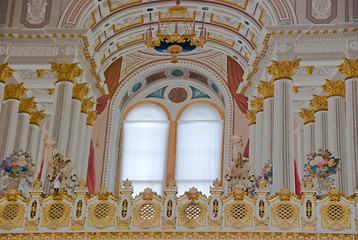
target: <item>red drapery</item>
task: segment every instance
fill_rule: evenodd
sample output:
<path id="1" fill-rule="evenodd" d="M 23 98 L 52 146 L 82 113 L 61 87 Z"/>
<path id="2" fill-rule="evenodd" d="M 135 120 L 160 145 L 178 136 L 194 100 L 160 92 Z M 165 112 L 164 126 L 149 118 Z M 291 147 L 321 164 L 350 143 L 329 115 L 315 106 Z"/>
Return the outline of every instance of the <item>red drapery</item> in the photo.
<path id="1" fill-rule="evenodd" d="M 87 177 L 87 182 L 89 193 L 90 195 L 94 193 L 95 187 L 96 174 L 95 171 L 94 153 L 94 149 L 92 139 L 90 145 L 90 150 L 88 166 Z"/>
<path id="2" fill-rule="evenodd" d="M 301 198 L 302 196 L 301 188 L 301 184 L 297 168 L 296 160 L 294 160 L 294 164 L 295 178 L 295 194 Z"/>
<path id="3" fill-rule="evenodd" d="M 246 144 L 246 146 L 243 153 L 243 157 L 249 158 L 249 144 L 250 140 L 249 138 Z"/>
<path id="4" fill-rule="evenodd" d="M 246 113 L 246 112 L 248 108 L 248 98 L 242 94 L 238 93 L 237 92 L 238 88 L 240 84 L 243 80 L 242 77 L 244 73 L 243 69 L 241 67 L 234 59 L 229 56 L 227 58 L 227 66 L 228 84 L 230 92 L 238 106 L 241 112 Z"/>

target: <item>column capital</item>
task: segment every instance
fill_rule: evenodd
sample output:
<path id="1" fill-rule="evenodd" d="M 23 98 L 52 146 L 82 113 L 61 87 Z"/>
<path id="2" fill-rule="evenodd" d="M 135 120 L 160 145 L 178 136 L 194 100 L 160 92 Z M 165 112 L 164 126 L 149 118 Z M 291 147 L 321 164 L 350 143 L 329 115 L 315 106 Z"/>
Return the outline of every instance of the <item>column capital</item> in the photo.
<path id="1" fill-rule="evenodd" d="M 350 78 L 358 78 L 358 59 L 351 59 L 343 58 L 343 62 L 341 65 L 337 66 L 338 70 L 338 72 L 344 74 L 346 78 L 346 80 Z"/>
<path id="2" fill-rule="evenodd" d="M 94 121 L 97 119 L 97 112 L 95 111 L 90 111 L 89 113 L 88 111 L 87 122 L 86 120 L 86 125 L 93 126 Z"/>
<path id="3" fill-rule="evenodd" d="M 19 100 L 25 93 L 28 89 L 24 88 L 23 83 L 19 83 L 21 84 L 8 84 L 5 86 L 4 99 L 4 100 L 11 99 L 15 99 Z"/>
<path id="4" fill-rule="evenodd" d="M 304 125 L 311 122 L 315 122 L 315 117 L 314 112 L 315 112 L 314 110 L 301 108 L 300 117 L 301 115 L 301 117 L 304 121 Z"/>
<path id="5" fill-rule="evenodd" d="M 16 70 L 14 70 L 9 67 L 9 63 L 1 63 L 0 66 L 0 82 L 5 83 L 6 79 L 12 76 L 14 71 Z"/>
<path id="6" fill-rule="evenodd" d="M 95 104 L 96 103 L 92 101 L 92 97 L 88 98 L 87 98 L 82 101 L 81 108 L 81 112 L 87 114 L 92 107 L 93 109 L 93 107 Z"/>
<path id="7" fill-rule="evenodd" d="M 272 63 L 271 64 L 268 68 L 267 66 L 268 72 L 269 75 L 273 76 L 273 80 L 283 79 L 292 79 L 293 73 L 293 71 L 298 69 L 299 65 L 301 60 L 299 58 L 298 60 L 292 61 L 277 61 L 271 60 Z"/>
<path id="8" fill-rule="evenodd" d="M 256 111 L 252 110 L 247 110 L 246 115 L 245 115 L 249 122 L 249 125 L 256 124 Z"/>
<path id="9" fill-rule="evenodd" d="M 32 110 L 36 108 L 36 102 L 34 101 L 34 97 L 30 97 L 32 98 L 20 99 L 19 109 L 19 113 L 26 113 L 30 114 L 32 111 Z"/>
<path id="10" fill-rule="evenodd" d="M 78 63 L 69 63 L 71 64 L 63 63 L 57 63 L 51 62 L 51 70 L 52 72 L 56 72 L 56 77 L 57 79 L 56 84 L 57 82 L 68 81 L 74 83 L 76 78 L 80 76 L 83 72 L 83 70 L 79 68 Z"/>
<path id="11" fill-rule="evenodd" d="M 263 96 L 264 99 L 271 98 L 275 97 L 274 96 L 274 85 L 273 81 L 260 81 L 260 85 L 257 88 L 258 93 Z"/>
<path id="12" fill-rule="evenodd" d="M 87 87 L 87 83 L 83 83 L 79 84 L 76 83 L 73 88 L 72 98 L 75 99 L 82 101 L 85 96 L 89 93 L 89 88 Z"/>
<path id="13" fill-rule="evenodd" d="M 256 113 L 263 111 L 263 104 L 264 98 L 260 97 L 253 96 L 254 100 L 252 101 L 250 101 L 252 107 L 255 108 Z"/>
<path id="14" fill-rule="evenodd" d="M 34 124 L 38 126 L 40 126 L 40 122 L 44 119 L 45 115 L 44 110 L 40 110 L 42 111 L 31 112 L 30 115 L 30 124 Z"/>
<path id="15" fill-rule="evenodd" d="M 326 94 L 327 94 L 328 98 L 334 96 L 338 96 L 345 97 L 345 82 L 341 80 L 335 81 L 333 81 L 326 79 L 326 83 L 322 86 L 321 87 Z"/>
<path id="16" fill-rule="evenodd" d="M 324 110 L 328 110 L 328 107 L 327 96 L 322 96 L 316 95 L 314 94 L 312 99 L 310 101 L 310 106 L 313 107 L 315 112 L 321 111 Z"/>

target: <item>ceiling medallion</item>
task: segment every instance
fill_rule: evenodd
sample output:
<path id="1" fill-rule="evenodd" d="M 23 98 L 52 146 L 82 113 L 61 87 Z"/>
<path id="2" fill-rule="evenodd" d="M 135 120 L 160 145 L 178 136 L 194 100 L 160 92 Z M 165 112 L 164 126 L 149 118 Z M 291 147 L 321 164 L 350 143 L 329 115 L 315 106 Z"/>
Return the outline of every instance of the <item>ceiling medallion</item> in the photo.
<path id="1" fill-rule="evenodd" d="M 202 48 L 206 43 L 206 28 L 204 28 L 204 23 L 205 11 L 203 14 L 203 21 L 200 32 L 197 34 L 195 30 L 195 15 L 191 18 L 188 13 L 187 8 L 180 5 L 180 0 L 176 0 L 176 5 L 169 8 L 167 12 L 163 18 L 159 17 L 157 32 L 153 38 L 152 28 L 151 23 L 146 31 L 146 39 L 145 43 L 148 48 L 153 48 L 157 51 L 171 54 L 172 58 L 171 62 L 175 64 L 178 60 L 177 55 L 182 52 L 189 52 L 197 48 Z M 149 12 L 150 23 L 152 22 L 152 16 Z"/>

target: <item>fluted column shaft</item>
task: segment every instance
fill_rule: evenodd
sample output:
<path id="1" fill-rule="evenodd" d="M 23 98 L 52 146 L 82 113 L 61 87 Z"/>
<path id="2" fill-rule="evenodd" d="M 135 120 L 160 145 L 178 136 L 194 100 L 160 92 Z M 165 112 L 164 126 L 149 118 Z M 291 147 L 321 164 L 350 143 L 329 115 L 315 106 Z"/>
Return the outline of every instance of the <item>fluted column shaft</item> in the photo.
<path id="1" fill-rule="evenodd" d="M 84 155 L 85 138 L 86 130 L 86 125 L 87 113 L 81 112 L 80 114 L 78 131 L 78 135 L 77 152 L 75 161 L 77 170 L 79 174 L 81 170 L 80 170 L 83 166 L 82 160 Z"/>
<path id="2" fill-rule="evenodd" d="M 69 134 L 68 141 L 67 151 L 67 155 L 70 159 L 74 159 L 76 158 L 76 154 L 78 139 L 79 125 L 80 115 L 81 105 L 81 101 L 77 99 L 72 99 L 71 103 L 70 120 Z"/>
<path id="3" fill-rule="evenodd" d="M 4 95 L 5 88 L 6 82 L 7 79 L 13 75 L 14 70 L 9 67 L 9 63 L 1 63 L 0 66 L 0 111 L 1 113 L 3 99 Z M 2 160 L 1 158 L 0 160 Z"/>
<path id="4" fill-rule="evenodd" d="M 328 149 L 328 111 L 324 110 L 322 110 L 315 113 L 315 120 L 316 118 L 315 125 L 315 144 L 316 150 L 320 148 L 324 149 L 322 150 Z"/>
<path id="5" fill-rule="evenodd" d="M 38 125 L 34 124 L 29 124 L 28 138 L 27 141 L 26 147 L 26 151 L 30 152 L 34 160 L 34 162 L 38 162 L 37 159 L 38 158 L 37 154 L 37 150 L 39 142 L 38 143 L 40 128 Z"/>
<path id="6" fill-rule="evenodd" d="M 263 123 L 263 140 L 262 147 L 263 145 L 262 154 L 262 158 L 264 162 L 272 162 L 273 158 L 273 141 L 274 121 L 274 98 L 272 97 L 264 100 L 264 109 L 263 114 L 264 118 Z"/>
<path id="7" fill-rule="evenodd" d="M 304 156 L 311 152 L 315 152 L 315 122 L 309 122 L 305 124 L 304 125 Z"/>
<path id="8" fill-rule="evenodd" d="M 23 113 L 18 113 L 17 124 L 15 137 L 14 146 L 14 150 L 25 150 L 26 146 L 29 129 L 30 114 L 29 113 L 21 112 Z"/>
<path id="9" fill-rule="evenodd" d="M 4 95 L 5 86 L 5 82 L 1 82 L 0 80 L 0 111 L 1 113 L 3 99 Z"/>
<path id="10" fill-rule="evenodd" d="M 246 118 L 248 119 L 249 123 L 249 140 L 250 138 L 249 147 L 249 160 L 251 165 L 254 166 L 255 166 L 255 139 L 256 129 L 255 131 L 256 125 L 256 112 L 252 110 L 248 110 L 246 114 Z M 257 174 L 259 173 L 254 173 Z"/>
<path id="11" fill-rule="evenodd" d="M 261 174 L 263 166 L 262 151 L 262 146 L 263 140 L 262 142 L 263 132 L 263 111 L 259 111 L 261 112 L 257 112 L 256 117 L 255 137 L 255 171 L 257 175 Z"/>

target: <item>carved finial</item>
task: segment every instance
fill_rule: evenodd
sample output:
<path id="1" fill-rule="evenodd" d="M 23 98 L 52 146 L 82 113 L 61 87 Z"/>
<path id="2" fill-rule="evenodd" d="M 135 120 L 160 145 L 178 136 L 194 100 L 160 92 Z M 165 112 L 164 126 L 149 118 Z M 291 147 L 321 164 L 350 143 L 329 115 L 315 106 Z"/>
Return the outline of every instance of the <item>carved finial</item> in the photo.
<path id="1" fill-rule="evenodd" d="M 75 84 L 73 88 L 73 91 L 72 98 L 75 99 L 82 101 L 85 96 L 89 93 L 89 88 L 87 87 L 87 83 L 83 83 L 79 84 Z"/>
<path id="2" fill-rule="evenodd" d="M 19 194 L 16 189 L 11 189 L 7 192 L 6 197 L 7 201 L 16 201 Z"/>
<path id="3" fill-rule="evenodd" d="M 235 188 L 235 190 L 233 192 L 233 196 L 236 201 L 240 201 L 243 200 L 245 193 L 241 188 Z"/>
<path id="4" fill-rule="evenodd" d="M 78 184 L 78 187 L 81 188 L 85 188 L 86 186 L 86 182 L 82 179 L 81 179 Z"/>
<path id="5" fill-rule="evenodd" d="M 247 120 L 248 118 L 249 124 L 249 125 L 256 124 L 256 111 L 252 110 L 247 110 L 246 115 Z"/>
<path id="6" fill-rule="evenodd" d="M 38 188 L 42 187 L 42 182 L 38 179 L 36 179 L 34 183 L 33 182 L 33 186 L 36 188 Z"/>
<path id="7" fill-rule="evenodd" d="M 343 194 L 339 192 L 336 188 L 332 188 L 330 192 L 329 191 L 328 195 L 331 201 L 339 201 L 342 195 Z"/>
<path id="8" fill-rule="evenodd" d="M 96 194 L 99 200 L 108 200 L 110 193 L 106 190 L 108 189 L 102 188 L 100 188 L 99 192 Z"/>
<path id="9" fill-rule="evenodd" d="M 186 192 L 187 196 L 188 196 L 189 200 L 198 200 L 199 196 L 199 193 L 195 187 L 191 187 L 193 188 L 190 188 L 190 190 Z"/>
<path id="10" fill-rule="evenodd" d="M 328 107 L 327 96 L 325 96 L 313 95 L 313 97 L 310 101 L 310 106 L 313 107 L 315 112 L 324 110 L 328 110 Z"/>
<path id="11" fill-rule="evenodd" d="M 306 179 L 306 181 L 304 183 L 306 188 L 313 188 L 313 183 L 310 179 Z"/>
<path id="12" fill-rule="evenodd" d="M 349 59 L 343 58 L 344 61 L 341 65 L 337 66 L 339 72 L 345 75 L 346 79 L 346 80 L 350 78 L 357 78 L 358 76 L 358 59 Z"/>
<path id="13" fill-rule="evenodd" d="M 91 111 L 89 112 L 88 113 L 87 118 L 86 125 L 93 126 L 93 124 L 97 118 L 97 114 L 96 111 Z"/>
<path id="14" fill-rule="evenodd" d="M 221 182 L 217 177 L 213 182 L 214 189 L 215 188 L 220 188 L 221 186 Z"/>
<path id="15" fill-rule="evenodd" d="M 81 106 L 81 112 L 85 113 L 87 114 L 90 109 L 92 109 L 95 104 L 96 103 L 92 101 L 92 97 L 84 99 L 83 100 Z"/>
<path id="16" fill-rule="evenodd" d="M 32 111 L 32 110 L 36 108 L 36 102 L 34 101 L 34 97 L 31 98 L 21 99 L 20 98 L 19 111 L 17 112 L 22 113 L 26 113 L 30 114 Z"/>
<path id="17" fill-rule="evenodd" d="M 314 110 L 309 109 L 305 109 L 301 108 L 301 110 L 300 115 L 303 120 L 304 120 L 304 124 L 310 123 L 311 122 L 315 122 L 315 119 Z"/>
<path id="18" fill-rule="evenodd" d="M 261 190 L 268 188 L 267 187 L 267 180 L 263 178 L 261 178 L 258 185 L 260 185 L 257 187 Z"/>
<path id="19" fill-rule="evenodd" d="M 260 81 L 260 85 L 257 88 L 258 93 L 263 96 L 264 99 L 270 98 L 274 97 L 274 85 L 273 81 Z"/>
<path id="20" fill-rule="evenodd" d="M 272 64 L 268 67 L 267 67 L 269 75 L 273 76 L 273 80 L 275 80 L 283 78 L 288 79 L 292 79 L 293 71 L 298 69 L 300 61 L 301 60 L 289 61 L 275 61 L 271 60 Z"/>
<path id="21" fill-rule="evenodd" d="M 153 191 L 149 188 L 146 188 L 142 193 L 141 195 L 143 196 L 143 200 L 152 200 L 154 195 Z"/>
<path id="22" fill-rule="evenodd" d="M 312 75 L 313 71 L 315 67 L 313 66 L 305 66 L 306 72 L 308 75 Z"/>
<path id="23" fill-rule="evenodd" d="M 337 81 L 333 81 L 326 79 L 326 81 L 325 85 L 321 86 L 321 87 L 326 94 L 327 94 L 328 98 L 334 96 L 340 96 L 345 97 L 345 82 L 341 80 Z"/>
<path id="24" fill-rule="evenodd" d="M 9 67 L 9 63 L 4 63 L 0 64 L 0 82 L 1 82 L 5 83 L 7 78 L 11 77 L 15 71 L 16 70 L 14 70 Z"/>
<path id="25" fill-rule="evenodd" d="M 289 201 L 291 199 L 291 195 L 292 195 L 290 191 L 288 189 L 284 188 L 280 190 L 279 196 L 281 201 Z"/>
<path id="26" fill-rule="evenodd" d="M 123 180 L 123 184 L 121 185 L 123 185 L 123 189 L 127 190 L 131 189 L 132 185 L 131 187 L 131 181 L 127 178 L 124 182 Z"/>
<path id="27" fill-rule="evenodd" d="M 38 78 L 44 77 L 43 76 L 45 72 L 45 69 L 38 69 L 36 70 L 37 74 Z"/>
<path id="28" fill-rule="evenodd" d="M 30 124 L 36 124 L 34 125 L 40 126 L 40 122 L 44 119 L 45 115 L 44 110 L 40 110 L 42 111 L 32 112 L 30 114 Z"/>
<path id="29" fill-rule="evenodd" d="M 23 83 L 19 84 L 8 84 L 5 86 L 4 99 L 4 100 L 11 99 L 15 99 L 19 100 L 26 92 L 29 89 L 24 88 Z"/>
<path id="30" fill-rule="evenodd" d="M 52 72 L 56 72 L 57 81 L 55 82 L 68 81 L 74 83 L 76 78 L 80 76 L 83 72 L 83 70 L 79 68 L 78 63 L 66 64 L 68 63 L 57 63 L 51 62 L 51 70 Z"/>
<path id="31" fill-rule="evenodd" d="M 252 107 L 255 108 L 256 113 L 259 112 L 263 111 L 263 101 L 264 99 L 260 97 L 254 96 L 253 95 L 254 100 L 252 101 L 250 101 Z"/>
<path id="32" fill-rule="evenodd" d="M 301 89 L 301 86 L 292 86 L 292 89 L 294 93 L 298 93 L 300 87 Z"/>
<path id="33" fill-rule="evenodd" d="M 174 179 L 172 178 L 168 180 L 167 188 L 171 189 L 176 188 L 176 183 Z"/>

